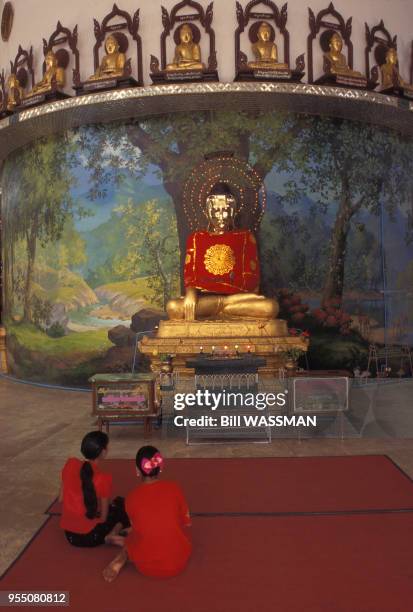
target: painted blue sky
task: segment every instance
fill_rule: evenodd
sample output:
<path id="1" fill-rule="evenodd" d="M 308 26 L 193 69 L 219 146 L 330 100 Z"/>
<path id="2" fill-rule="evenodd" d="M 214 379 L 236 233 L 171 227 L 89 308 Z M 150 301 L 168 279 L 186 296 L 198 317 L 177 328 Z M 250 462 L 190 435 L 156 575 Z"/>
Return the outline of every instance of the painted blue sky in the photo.
<path id="1" fill-rule="evenodd" d="M 104 186 L 105 195 L 97 200 L 93 201 L 87 196 L 90 188 L 90 177 L 89 172 L 86 168 L 78 166 L 74 172 L 76 180 L 76 185 L 72 190 L 72 195 L 78 204 L 87 209 L 92 215 L 89 217 L 75 220 L 75 225 L 78 230 L 85 231 L 89 231 L 94 229 L 109 220 L 114 207 L 120 203 L 124 198 L 131 198 L 138 202 L 142 202 L 155 197 L 164 199 L 169 197 L 155 173 L 156 168 L 153 166 L 149 168 L 143 179 L 138 180 L 127 173 L 125 175 L 125 182 L 119 187 L 113 183 L 109 183 Z"/>

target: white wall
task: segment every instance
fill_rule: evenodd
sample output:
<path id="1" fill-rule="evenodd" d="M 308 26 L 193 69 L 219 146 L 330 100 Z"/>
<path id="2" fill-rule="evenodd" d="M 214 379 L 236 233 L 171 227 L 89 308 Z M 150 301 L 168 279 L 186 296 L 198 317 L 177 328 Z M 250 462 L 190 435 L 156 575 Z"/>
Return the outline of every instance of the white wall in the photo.
<path id="1" fill-rule="evenodd" d="M 48 38 L 54 30 L 58 20 L 71 29 L 78 23 L 82 79 L 93 73 L 93 56 L 92 51 L 95 40 L 93 30 L 93 16 L 100 21 L 113 7 L 113 0 L 12 0 L 15 12 L 12 32 L 8 43 L 0 42 L 0 66 L 9 71 L 9 60 L 15 57 L 19 44 L 26 48 L 33 44 L 36 80 L 40 79 L 43 59 L 42 38 Z M 382 19 L 392 35 L 397 34 L 401 74 L 408 80 L 410 72 L 410 53 L 413 34 L 413 0 L 336 0 L 335 7 L 346 18 L 353 16 L 354 68 L 364 73 L 365 21 L 372 27 Z M 161 4 L 170 10 L 178 0 L 117 0 L 118 7 L 133 13 L 139 6 L 141 10 L 141 21 L 140 34 L 142 38 L 144 75 L 145 84 L 150 84 L 149 71 L 149 58 L 152 53 L 160 58 Z M 215 0 L 213 26 L 215 30 L 219 75 L 222 82 L 232 81 L 234 77 L 234 32 L 237 26 L 235 10 L 235 0 Z M 329 0 L 289 0 L 288 5 L 288 28 L 290 32 L 290 53 L 292 67 L 297 56 L 306 51 L 306 43 L 309 30 L 308 21 L 308 4 L 315 13 L 327 7 Z M 203 61 L 207 60 L 206 43 L 204 39 L 203 50 Z M 245 39 L 244 52 L 249 52 L 249 42 Z M 204 8 L 209 4 L 208 0 L 198 0 Z M 242 6 L 246 6 L 248 0 L 241 0 Z M 279 39 L 279 53 L 283 49 Z M 71 73 L 68 77 L 71 83 Z"/>

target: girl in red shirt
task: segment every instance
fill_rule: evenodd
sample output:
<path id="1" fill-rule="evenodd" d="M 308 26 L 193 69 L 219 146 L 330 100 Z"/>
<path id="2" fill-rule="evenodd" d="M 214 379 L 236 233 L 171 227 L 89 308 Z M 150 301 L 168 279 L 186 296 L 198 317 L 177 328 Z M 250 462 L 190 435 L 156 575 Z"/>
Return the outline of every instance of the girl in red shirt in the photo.
<path id="1" fill-rule="evenodd" d="M 76 458 L 69 458 L 62 471 L 62 482 L 60 499 L 63 503 L 62 517 L 60 523 L 70 544 L 81 547 L 94 547 L 106 543 L 114 544 L 122 546 L 125 539 L 118 534 L 123 528 L 129 527 L 130 523 L 124 509 L 124 502 L 123 498 L 117 498 L 110 503 L 110 496 L 112 485 L 112 476 L 100 470 L 100 462 L 107 456 L 109 439 L 105 433 L 98 431 L 94 431 L 87 434 L 82 440 L 81 451 L 86 460 L 82 461 Z"/>
<path id="2" fill-rule="evenodd" d="M 123 550 L 103 571 L 104 579 L 110 582 L 114 580 L 128 559 L 134 563 L 139 572 L 147 576 L 168 577 L 177 575 L 185 568 L 190 556 L 192 547 L 185 530 L 191 523 L 188 507 L 181 489 L 178 484 L 172 481 L 160 481 L 159 476 L 165 460 L 154 446 L 143 446 L 136 455 L 137 476 L 142 478 L 142 484 L 128 494 L 125 505 L 131 525 Z"/>

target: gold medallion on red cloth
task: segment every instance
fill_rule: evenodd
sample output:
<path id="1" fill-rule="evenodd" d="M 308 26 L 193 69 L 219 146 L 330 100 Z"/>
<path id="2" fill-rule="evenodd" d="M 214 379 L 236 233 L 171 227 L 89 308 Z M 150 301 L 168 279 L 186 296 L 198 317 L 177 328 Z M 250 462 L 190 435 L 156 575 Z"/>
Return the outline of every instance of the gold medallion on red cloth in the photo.
<path id="1" fill-rule="evenodd" d="M 244 292 L 257 292 L 259 284 L 259 269 L 257 247 L 255 238 L 249 230 L 236 230 L 220 234 L 216 234 L 205 231 L 199 231 L 192 234 L 188 238 L 184 272 L 185 287 L 191 286 L 203 291 L 221 294 L 230 294 Z"/>
<path id="2" fill-rule="evenodd" d="M 204 257 L 204 262 L 206 270 L 212 274 L 220 276 L 228 273 L 233 270 L 235 263 L 235 254 L 229 245 L 223 244 L 217 244 L 208 248 Z"/>

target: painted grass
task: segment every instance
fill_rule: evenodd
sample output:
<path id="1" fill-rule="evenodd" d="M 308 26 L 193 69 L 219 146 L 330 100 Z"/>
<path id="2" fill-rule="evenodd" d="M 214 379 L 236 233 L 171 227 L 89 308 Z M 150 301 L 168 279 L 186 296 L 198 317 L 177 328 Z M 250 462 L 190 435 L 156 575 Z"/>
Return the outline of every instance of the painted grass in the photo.
<path id="1" fill-rule="evenodd" d="M 108 339 L 106 329 L 98 329 L 91 331 L 76 333 L 71 333 L 60 338 L 51 338 L 46 334 L 34 326 L 27 324 L 7 324 L 7 335 L 15 337 L 19 345 L 31 351 L 37 351 L 48 355 L 57 357 L 68 356 L 72 354 L 90 356 L 97 355 L 104 352 L 114 345 Z"/>

